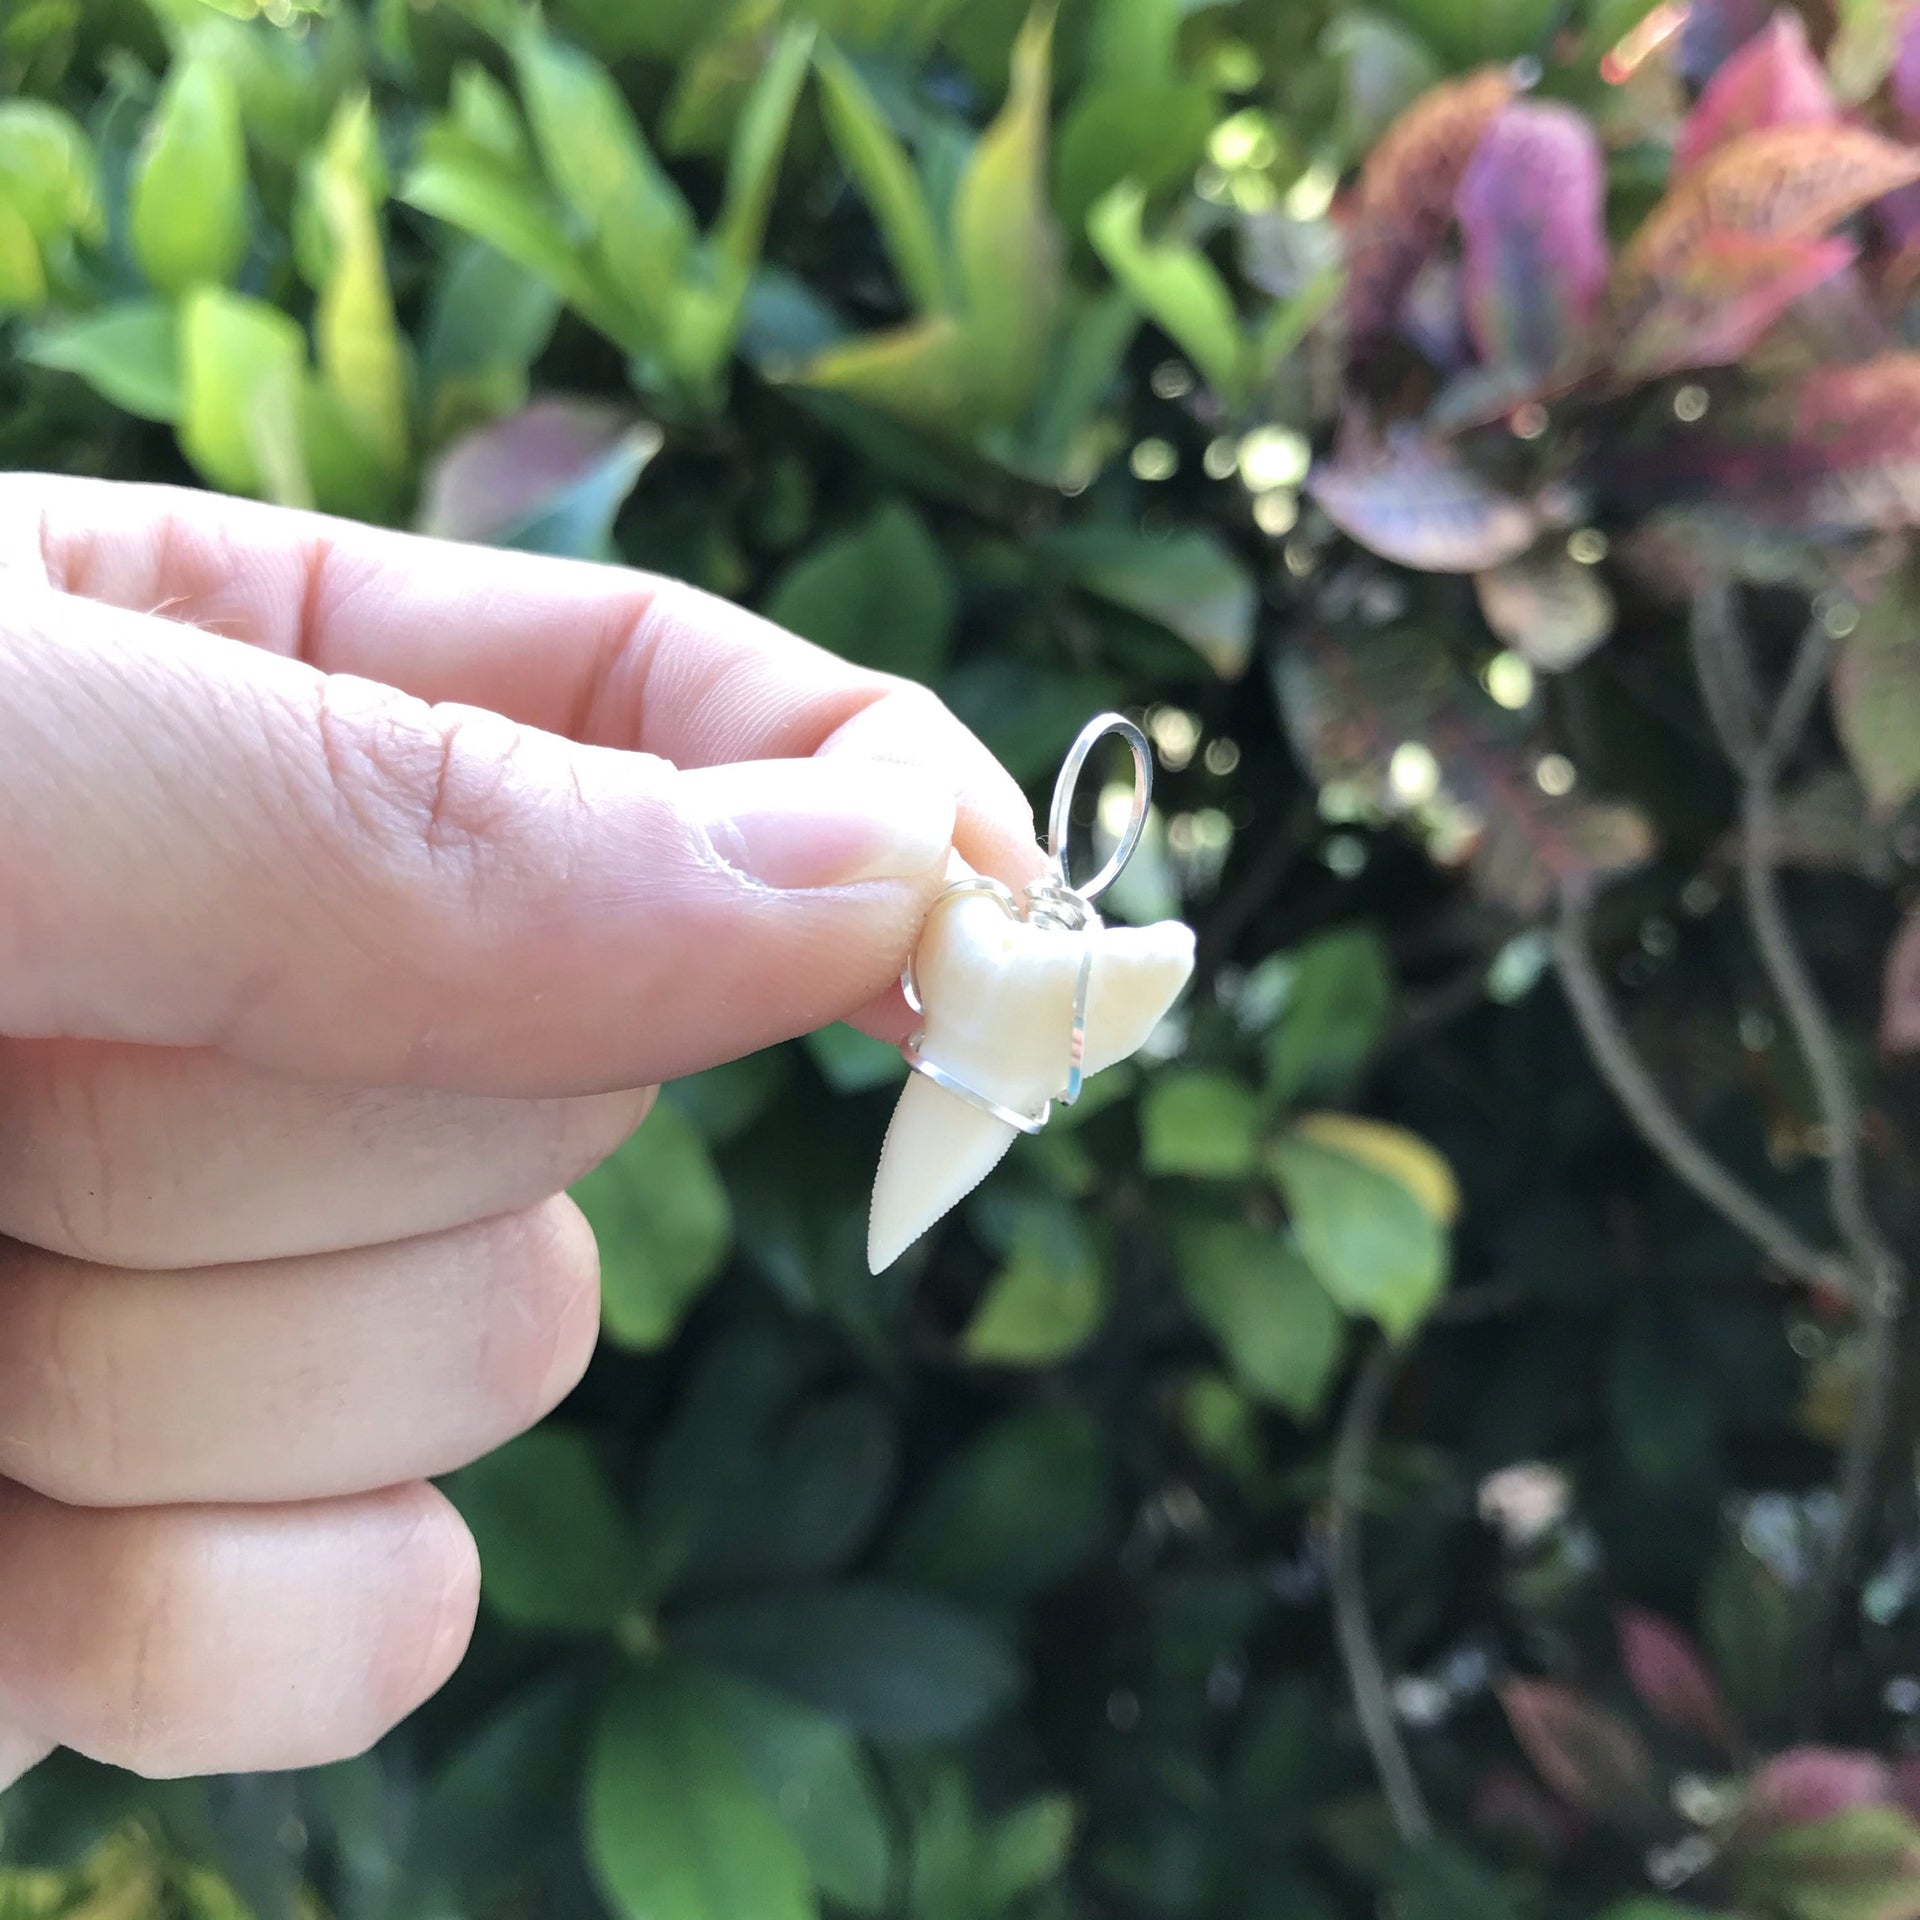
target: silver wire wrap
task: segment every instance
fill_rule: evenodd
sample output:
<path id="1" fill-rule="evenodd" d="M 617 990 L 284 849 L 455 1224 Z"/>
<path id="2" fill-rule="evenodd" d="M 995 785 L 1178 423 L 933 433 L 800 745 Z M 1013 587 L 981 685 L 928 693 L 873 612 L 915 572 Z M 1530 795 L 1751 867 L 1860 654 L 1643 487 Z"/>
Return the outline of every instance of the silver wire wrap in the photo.
<path id="1" fill-rule="evenodd" d="M 1141 728 L 1118 713 L 1105 713 L 1089 721 L 1071 745 L 1056 782 L 1048 819 L 1047 872 L 1027 886 L 1024 904 L 1002 882 L 982 875 L 953 882 L 936 897 L 928 916 L 955 897 L 983 894 L 994 898 L 1010 919 L 1083 936 L 1072 1005 L 1068 1081 L 1056 1098 L 1065 1106 L 1078 1100 L 1084 1083 L 1085 1023 L 1092 968 L 1093 936 L 1104 925 L 1091 902 L 1117 879 L 1138 846 L 1149 816 L 1153 756 Z M 1073 800 L 1081 772 L 1094 746 L 1109 733 L 1120 736 L 1131 750 L 1135 778 L 1129 820 L 1113 852 L 1091 880 L 1076 888 L 1069 879 L 1067 862 Z M 1053 1100 L 1046 1101 L 1037 1115 L 1026 1114 L 991 1099 L 920 1053 L 924 1032 L 916 1032 L 901 1051 L 908 1066 L 950 1094 L 1020 1132 L 1036 1135 L 1049 1121 Z M 913 1013 L 924 1014 L 911 957 L 901 975 L 902 992 Z"/>

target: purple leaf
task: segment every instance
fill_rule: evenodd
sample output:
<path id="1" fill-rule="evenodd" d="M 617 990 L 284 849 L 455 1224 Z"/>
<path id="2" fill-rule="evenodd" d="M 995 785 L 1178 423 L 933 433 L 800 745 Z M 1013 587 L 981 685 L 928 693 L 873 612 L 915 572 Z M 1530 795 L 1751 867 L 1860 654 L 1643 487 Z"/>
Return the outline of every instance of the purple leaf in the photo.
<path id="1" fill-rule="evenodd" d="M 1638 1735 L 1624 1721 L 1565 1685 L 1549 1680 L 1511 1679 L 1499 1689 L 1499 1696 L 1515 1738 L 1546 1782 L 1568 1803 L 1590 1813 L 1620 1817 L 1642 1809 L 1648 1797 L 1652 1776 L 1652 1761 Z"/>
<path id="2" fill-rule="evenodd" d="M 1543 672 L 1569 671 L 1603 642 L 1612 630 L 1616 613 L 1615 600 L 1599 570 L 1574 560 L 1560 544 L 1547 544 L 1503 566 L 1475 574 L 1475 589 L 1483 616 L 1494 635 Z"/>
<path id="3" fill-rule="evenodd" d="M 517 545 L 597 559 L 616 510 L 662 442 L 659 429 L 620 406 L 549 396 L 534 401 L 517 413 L 462 435 L 439 456 L 428 477 L 418 523 L 420 531 L 451 539 Z"/>
<path id="4" fill-rule="evenodd" d="M 1911 134 L 1920 134 L 1920 6 L 1909 5 L 1903 12 L 1897 25 L 1894 57 L 1889 77 L 1889 95 L 1904 127 Z"/>
<path id="5" fill-rule="evenodd" d="M 1608 279 L 1609 259 L 1603 224 L 1604 164 L 1597 136 L 1583 116 L 1565 105 L 1518 102 L 1507 106 L 1492 120 L 1462 178 L 1455 205 L 1463 233 L 1465 309 L 1475 344 L 1486 361 L 1520 365 L 1544 377 L 1563 364 L 1574 351 L 1599 304 Z"/>
<path id="6" fill-rule="evenodd" d="M 1490 67 L 1430 89 L 1401 114 L 1369 154 L 1360 176 L 1347 246 L 1346 307 L 1350 340 L 1361 349 L 1394 326 L 1409 286 L 1445 236 L 1459 182 L 1489 121 L 1513 97 L 1514 80 L 1504 69 Z"/>
<path id="7" fill-rule="evenodd" d="M 1544 1863 L 1557 1859 L 1579 1838 L 1583 1824 L 1578 1814 L 1550 1795 L 1518 1768 L 1504 1765 L 1491 1768 L 1475 1785 L 1470 1804 L 1472 1823 L 1485 1836 L 1515 1845 Z"/>
<path id="8" fill-rule="evenodd" d="M 1860 363 L 1819 367 L 1803 378 L 1792 394 L 1791 437 L 1792 450 L 1823 476 L 1807 505 L 1810 516 L 1819 524 L 1859 530 L 1891 530 L 1920 523 L 1920 352 L 1892 352 Z"/>
<path id="9" fill-rule="evenodd" d="M 1443 256 L 1429 260 L 1416 276 L 1403 301 L 1399 320 L 1402 332 L 1434 367 L 1448 372 L 1466 365 L 1472 356 L 1464 312 L 1462 276 L 1458 262 Z"/>
<path id="10" fill-rule="evenodd" d="M 1446 446 L 1401 433 L 1381 445 L 1352 433 L 1330 460 L 1315 466 L 1306 488 L 1342 532 L 1381 557 L 1421 571 L 1470 574 L 1515 558 L 1532 544 L 1541 523 L 1532 506 L 1489 485 Z"/>
<path id="11" fill-rule="evenodd" d="M 1629 869 L 1648 858 L 1654 844 L 1648 820 L 1629 808 L 1572 794 L 1550 797 L 1533 776 L 1534 750 L 1525 718 L 1500 708 L 1436 634 L 1407 625 L 1330 631 L 1312 624 L 1294 634 L 1274 665 L 1287 735 L 1317 784 L 1348 782 L 1384 807 L 1393 805 L 1390 772 L 1395 749 L 1407 741 L 1423 741 L 1438 760 L 1441 784 L 1431 804 L 1458 834 L 1448 858 L 1469 861 L 1476 889 L 1522 918 L 1536 917 L 1561 893 L 1588 894 L 1603 877 Z"/>
<path id="12" fill-rule="evenodd" d="M 1739 50 L 1713 76 L 1683 124 L 1673 155 L 1672 174 L 1676 179 L 1732 138 L 1764 128 L 1792 124 L 1825 124 L 1840 117 L 1824 71 L 1809 49 L 1804 26 L 1798 15 L 1783 8 L 1771 23 Z"/>
<path id="13" fill-rule="evenodd" d="M 1772 8 L 1773 0 L 1691 0 L 1679 38 L 1678 67 L 1682 78 L 1696 86 L 1703 84 L 1743 46 L 1763 30 Z"/>
<path id="14" fill-rule="evenodd" d="M 1869 1752 L 1808 1746 L 1789 1749 L 1773 1757 L 1754 1776 L 1749 1786 L 1745 1817 L 1754 1829 L 1769 1830 L 1815 1823 L 1858 1806 L 1892 1803 L 1893 1779 L 1888 1764 Z"/>
<path id="15" fill-rule="evenodd" d="M 1617 351 L 1616 366 L 1628 379 L 1644 380 L 1675 372 L 1730 364 L 1742 358 L 1798 299 L 1851 265 L 1856 257 L 1852 243 L 1839 238 L 1775 240 L 1719 231 L 1700 238 L 1685 259 L 1674 262 L 1663 284 L 1633 324 Z"/>
<path id="16" fill-rule="evenodd" d="M 1616 1624 L 1623 1666 L 1636 1695 L 1664 1723 L 1701 1739 L 1724 1753 L 1736 1750 L 1741 1742 L 1715 1680 L 1699 1650 L 1679 1628 L 1648 1610 L 1624 1606 L 1617 1615 Z"/>

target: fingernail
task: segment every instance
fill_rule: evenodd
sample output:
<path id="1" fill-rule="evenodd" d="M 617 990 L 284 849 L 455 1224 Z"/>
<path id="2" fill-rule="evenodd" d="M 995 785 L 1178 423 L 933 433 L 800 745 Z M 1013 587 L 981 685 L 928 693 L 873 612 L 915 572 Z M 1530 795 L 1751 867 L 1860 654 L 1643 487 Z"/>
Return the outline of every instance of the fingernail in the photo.
<path id="1" fill-rule="evenodd" d="M 762 884 L 780 890 L 811 890 L 877 881 L 915 879 L 944 864 L 954 831 L 955 809 L 952 793 L 925 773 L 909 768 L 847 758 L 747 762 L 684 773 L 687 796 L 723 861 Z"/>

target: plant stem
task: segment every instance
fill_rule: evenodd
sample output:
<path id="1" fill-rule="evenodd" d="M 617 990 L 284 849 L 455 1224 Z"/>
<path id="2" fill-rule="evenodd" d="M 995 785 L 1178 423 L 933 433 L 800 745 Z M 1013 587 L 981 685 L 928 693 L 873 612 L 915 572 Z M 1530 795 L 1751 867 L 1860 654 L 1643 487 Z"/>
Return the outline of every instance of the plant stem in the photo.
<path id="1" fill-rule="evenodd" d="M 1366 1599 L 1362 1556 L 1361 1517 L 1368 1460 L 1401 1355 L 1391 1343 L 1381 1340 L 1359 1368 L 1341 1419 L 1332 1463 L 1331 1518 L 1334 1552 L 1331 1586 L 1337 1643 L 1358 1719 L 1397 1832 L 1408 1844 L 1422 1845 L 1432 1838 L 1432 1821 L 1399 1730 Z"/>
<path id="2" fill-rule="evenodd" d="M 1742 795 L 1740 861 L 1744 902 L 1758 953 L 1808 1071 L 1825 1140 L 1828 1206 L 1851 1269 L 1867 1354 L 1859 1397 L 1842 1449 L 1837 1535 L 1814 1586 L 1806 1627 L 1806 1657 L 1800 1668 L 1807 1694 L 1803 1712 L 1810 1720 L 1845 1588 L 1871 1525 L 1874 1490 L 1887 1439 L 1898 1366 L 1898 1325 L 1905 1298 L 1904 1267 L 1874 1221 L 1866 1190 L 1860 1102 L 1845 1063 L 1837 1033 L 1787 919 L 1779 885 L 1776 782 L 1799 740 L 1826 673 L 1829 639 L 1817 622 L 1804 637 L 1766 739 L 1747 765 Z"/>
<path id="3" fill-rule="evenodd" d="M 1779 886 L 1777 783 L 1798 746 L 1826 680 L 1832 641 L 1818 618 L 1805 631 L 1763 735 L 1740 720 L 1753 684 L 1751 654 L 1724 583 L 1697 601 L 1693 625 L 1695 660 L 1707 706 L 1724 750 L 1741 775 L 1740 866 L 1744 906 L 1758 955 L 1806 1066 L 1825 1140 L 1828 1208 L 1846 1256 L 1850 1294 L 1860 1318 L 1867 1353 L 1864 1377 L 1842 1449 L 1838 1493 L 1840 1514 L 1833 1545 L 1812 1585 L 1801 1641 L 1802 1725 L 1813 1722 L 1846 1585 L 1869 1531 L 1880 1464 L 1886 1450 L 1898 1365 L 1898 1327 L 1907 1294 L 1903 1265 L 1878 1228 L 1867 1197 L 1862 1142 L 1862 1112 L 1833 1021 L 1793 933 Z"/>
<path id="4" fill-rule="evenodd" d="M 1758 1248 L 1785 1277 L 1816 1287 L 1847 1289 L 1852 1279 L 1847 1266 L 1834 1255 L 1816 1249 L 1718 1160 L 1688 1129 L 1634 1049 L 1608 993 L 1591 948 L 1586 903 L 1569 893 L 1564 899 L 1554 945 L 1561 983 L 1594 1063 L 1650 1148 L 1695 1194 Z"/>

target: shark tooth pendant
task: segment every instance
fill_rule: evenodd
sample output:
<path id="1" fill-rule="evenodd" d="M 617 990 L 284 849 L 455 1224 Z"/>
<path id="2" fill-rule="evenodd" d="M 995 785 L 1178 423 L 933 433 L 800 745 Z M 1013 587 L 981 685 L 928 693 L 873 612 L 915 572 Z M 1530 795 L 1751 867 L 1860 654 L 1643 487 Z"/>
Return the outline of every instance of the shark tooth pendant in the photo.
<path id="1" fill-rule="evenodd" d="M 1104 714 L 1084 727 L 1064 762 L 1049 815 L 1049 873 L 1028 887 L 1024 904 L 1001 882 L 969 873 L 952 881 L 936 899 L 901 985 L 924 1025 L 902 1051 L 912 1069 L 890 1124 L 876 1173 L 867 1251 L 872 1272 L 882 1271 L 985 1178 L 1020 1134 L 1040 1132 L 1055 1100 L 1071 1105 L 1087 1077 L 1136 1053 L 1170 1008 L 1192 972 L 1195 936 L 1179 921 L 1144 927 L 1106 927 L 1091 905 L 1129 860 L 1146 825 L 1151 783 L 1151 753 L 1141 730 L 1120 715 Z M 1124 738 L 1133 753 L 1136 787 L 1127 831 L 1100 873 L 1076 888 L 1068 878 L 1066 861 L 1072 799 L 1079 774 L 1093 746 L 1110 732 Z"/>

